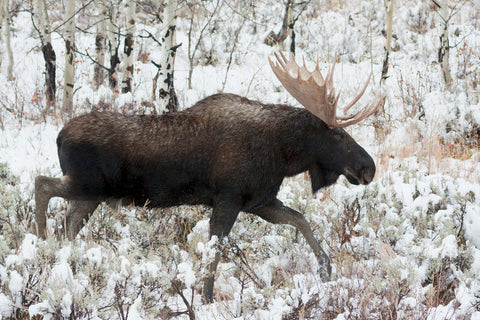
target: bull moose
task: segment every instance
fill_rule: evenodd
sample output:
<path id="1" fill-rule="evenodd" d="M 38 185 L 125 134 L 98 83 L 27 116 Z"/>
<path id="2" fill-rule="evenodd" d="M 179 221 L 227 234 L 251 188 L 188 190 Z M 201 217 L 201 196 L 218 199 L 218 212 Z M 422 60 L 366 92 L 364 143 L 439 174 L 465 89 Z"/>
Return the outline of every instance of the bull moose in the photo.
<path id="1" fill-rule="evenodd" d="M 299 229 L 319 260 L 320 277 L 327 282 L 332 274 L 329 258 L 315 238 L 308 223 L 302 214 L 284 205 L 276 197 L 284 178 L 308 171 L 313 193 L 335 182 L 343 174 L 351 184 L 367 184 L 372 181 L 376 169 L 373 159 L 343 128 L 358 122 L 374 113 L 381 101 L 371 103 L 353 116 L 341 117 L 335 115 L 339 96 L 334 94 L 333 82 L 334 62 L 325 79 L 321 74 L 318 61 L 313 72 L 297 64 L 294 59 L 275 54 L 275 61 L 269 60 L 273 72 L 286 89 L 306 109 L 280 104 L 265 104 L 232 94 L 215 94 L 200 101 L 190 108 L 180 112 L 161 115 L 126 115 L 109 112 L 93 112 L 74 118 L 64 126 L 57 138 L 58 154 L 63 176 L 59 178 L 37 176 L 35 180 L 36 232 L 40 237 L 47 237 L 46 218 L 49 198 L 62 197 L 69 200 L 65 224 L 67 237 L 73 240 L 100 202 L 111 199 L 131 199 L 135 205 L 154 207 L 166 207 L 184 204 L 212 206 L 213 210 L 209 223 L 210 235 L 222 239 L 228 235 L 240 211 L 251 213 L 275 224 L 289 224 Z M 212 301 L 215 272 L 221 253 L 218 248 L 214 259 L 208 266 L 208 273 L 205 278 L 203 294 L 206 301 Z M 363 88 L 344 111 L 353 106 L 366 90 L 370 77 Z"/>

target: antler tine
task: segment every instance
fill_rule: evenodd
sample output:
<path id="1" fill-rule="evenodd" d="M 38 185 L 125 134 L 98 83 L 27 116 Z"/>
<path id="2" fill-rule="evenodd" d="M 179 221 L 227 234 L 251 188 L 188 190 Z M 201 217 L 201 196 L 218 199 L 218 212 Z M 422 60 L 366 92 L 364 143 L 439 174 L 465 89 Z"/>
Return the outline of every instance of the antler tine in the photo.
<path id="1" fill-rule="evenodd" d="M 334 126 L 343 128 L 357 123 L 370 116 L 374 113 L 375 113 L 378 108 L 382 102 L 384 97 L 380 97 L 376 103 L 372 103 L 368 105 L 356 114 L 352 116 L 346 117 L 337 117 L 336 124 L 337 125 Z"/>
<path id="2" fill-rule="evenodd" d="M 317 53 L 316 62 L 316 66 L 314 70 L 314 72 L 319 73 L 321 75 L 320 69 L 319 65 L 320 65 L 319 57 Z M 323 79 L 323 76 L 322 77 Z"/>
<path id="3" fill-rule="evenodd" d="M 299 77 L 303 75 L 307 76 L 308 75 L 308 70 L 306 70 L 307 74 L 305 74 L 305 70 L 303 70 L 297 65 L 293 56 L 289 59 L 282 53 L 284 52 L 280 52 L 281 57 L 281 61 L 278 56 L 278 55 L 275 54 L 278 61 L 281 65 L 286 73 L 290 75 L 296 76 L 298 80 L 300 78 Z"/>
<path id="4" fill-rule="evenodd" d="M 283 59 L 280 59 L 277 53 L 274 53 L 275 56 L 278 63 L 284 70 L 288 72 L 285 62 L 285 57 L 281 51 L 280 54 L 282 58 Z M 272 63 L 271 59 L 270 62 L 271 63 Z"/>
<path id="5" fill-rule="evenodd" d="M 320 65 L 319 60 L 318 54 L 316 60 L 316 65 L 312 73 L 312 75 L 315 81 L 320 85 L 321 85 L 324 83 L 325 79 L 324 79 L 322 74 L 321 73 L 319 65 Z"/>
<path id="6" fill-rule="evenodd" d="M 302 56 L 303 64 L 300 68 L 299 66 L 299 74 L 303 80 L 307 80 L 309 77 L 313 76 L 314 72 L 315 71 L 311 72 L 309 71 L 306 65 L 305 58 L 303 57 Z"/>

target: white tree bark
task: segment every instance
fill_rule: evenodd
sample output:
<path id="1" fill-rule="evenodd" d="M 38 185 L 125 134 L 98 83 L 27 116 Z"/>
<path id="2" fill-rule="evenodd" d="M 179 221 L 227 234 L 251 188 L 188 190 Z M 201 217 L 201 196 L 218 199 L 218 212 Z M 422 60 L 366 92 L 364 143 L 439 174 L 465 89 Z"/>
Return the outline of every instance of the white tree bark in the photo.
<path id="1" fill-rule="evenodd" d="M 156 95 L 155 90 L 158 84 L 158 103 L 161 111 L 166 112 L 178 111 L 178 103 L 174 88 L 174 66 L 176 46 L 176 39 L 175 35 L 176 23 L 176 16 L 177 0 L 167 0 L 164 12 L 163 24 L 164 36 L 162 37 L 161 58 L 160 63 L 157 65 L 158 69 L 157 75 L 155 76 L 153 90 L 153 97 L 155 101 Z"/>
<path id="2" fill-rule="evenodd" d="M 106 32 L 108 16 L 107 14 L 108 8 L 103 2 L 102 0 L 97 0 L 96 3 L 98 15 L 97 30 L 95 41 L 95 59 L 97 63 L 94 66 L 94 71 L 93 80 L 95 91 L 104 83 L 105 77 L 105 64 L 106 42 L 106 38 L 107 34 Z"/>
<path id="3" fill-rule="evenodd" d="M 443 0 L 439 1 L 440 7 L 439 14 L 442 21 L 443 31 L 440 37 L 440 46 L 438 56 L 439 62 L 441 66 L 444 79 L 447 89 L 450 90 L 452 89 L 452 84 L 453 82 L 450 70 L 449 57 L 449 53 L 450 49 L 448 28 L 449 22 L 451 17 L 450 10 L 448 6 L 450 0 Z"/>
<path id="4" fill-rule="evenodd" d="M 391 50 L 392 35 L 393 27 L 393 18 L 394 0 L 386 0 L 385 5 L 387 16 L 387 23 L 386 38 L 385 53 L 385 57 L 382 69 L 382 74 L 381 81 L 384 81 L 387 77 L 389 62 L 389 57 Z"/>
<path id="5" fill-rule="evenodd" d="M 293 52 L 291 53 L 295 54 L 295 35 L 293 27 L 294 25 L 293 18 L 294 20 L 294 13 L 293 9 L 295 5 L 295 0 L 290 0 L 287 4 L 287 14 L 286 12 L 287 18 L 287 45 L 288 51 Z"/>
<path id="6" fill-rule="evenodd" d="M 128 0 L 125 5 L 125 30 L 124 53 L 125 54 L 123 71 L 122 90 L 123 93 L 130 92 L 132 91 L 132 85 L 131 85 L 134 69 L 134 37 L 135 31 L 136 9 L 136 4 L 135 0 Z"/>
<path id="7" fill-rule="evenodd" d="M 75 72 L 75 52 L 74 48 L 75 44 L 75 0 L 66 0 L 65 20 L 66 20 L 64 32 L 65 46 L 65 68 L 64 75 L 63 98 L 62 112 L 64 117 L 70 115 L 73 109 L 74 78 Z"/>
<path id="8" fill-rule="evenodd" d="M 46 70 L 45 74 L 46 84 L 47 113 L 56 111 L 49 109 L 55 108 L 56 100 L 56 56 L 52 44 L 50 30 L 50 23 L 45 0 L 34 0 L 33 16 L 33 20 L 41 41 L 42 51 L 44 57 Z"/>
<path id="9" fill-rule="evenodd" d="M 1 0 L 0 7 L 0 40 L 2 37 L 3 30 L 5 34 L 5 51 L 6 49 L 8 63 L 7 68 L 7 79 L 12 82 L 13 79 L 13 66 L 14 62 L 13 57 L 13 53 L 11 47 L 11 33 L 10 29 L 9 10 L 9 0 Z M 5 28 L 2 26 L 5 25 Z M 1 60 L 0 63 L 1 65 Z"/>
<path id="10" fill-rule="evenodd" d="M 287 0 L 285 3 L 285 11 L 281 29 L 276 35 L 272 30 L 264 40 L 264 43 L 270 46 L 280 44 L 282 52 L 286 49 L 294 54 L 295 54 L 295 43 L 294 20 L 294 13 L 293 9 L 295 5 L 295 0 Z M 284 41 L 287 40 L 287 42 Z"/>
<path id="11" fill-rule="evenodd" d="M 51 43 L 50 28 L 50 23 L 49 19 L 46 5 L 45 0 L 35 0 L 34 4 L 33 13 L 34 21 L 37 28 L 42 41 Z"/>

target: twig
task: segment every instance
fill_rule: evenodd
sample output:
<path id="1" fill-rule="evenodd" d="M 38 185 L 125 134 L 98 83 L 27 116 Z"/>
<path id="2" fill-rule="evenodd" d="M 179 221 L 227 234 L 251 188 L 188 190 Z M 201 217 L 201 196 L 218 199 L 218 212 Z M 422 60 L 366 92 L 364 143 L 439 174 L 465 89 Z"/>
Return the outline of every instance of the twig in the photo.
<path id="1" fill-rule="evenodd" d="M 247 276 L 254 282 L 256 286 L 260 288 L 264 288 L 266 285 L 263 280 L 258 277 L 255 272 L 252 268 L 250 264 L 248 263 L 247 258 L 244 252 L 243 251 L 236 243 L 232 243 L 232 247 L 236 250 L 236 255 L 240 258 L 241 264 L 245 267 L 241 267 Z M 234 261 L 235 263 L 235 259 L 231 259 Z"/>
<path id="2" fill-rule="evenodd" d="M 68 23 L 71 20 L 81 11 L 82 11 L 93 2 L 95 1 L 93 0 L 91 0 L 88 2 L 76 11 L 75 13 L 62 23 L 56 27 L 51 31 L 49 32 L 51 33 L 55 32 L 64 25 Z"/>
<path id="3" fill-rule="evenodd" d="M 228 76 L 228 75 L 231 65 L 233 59 L 233 55 L 235 51 L 236 47 L 238 43 L 238 38 L 241 31 L 243 27 L 246 20 L 244 19 L 242 22 L 242 23 L 235 33 L 235 37 L 232 49 L 230 52 L 229 57 L 229 59 L 227 67 L 225 74 L 225 77 L 222 86 L 222 91 L 224 91 L 226 84 Z"/>
<path id="4" fill-rule="evenodd" d="M 195 313 L 193 309 L 192 304 L 188 301 L 183 293 L 183 292 L 179 286 L 179 281 L 177 280 L 173 280 L 172 283 L 172 285 L 177 294 L 181 297 L 187 309 L 187 311 L 183 313 L 188 313 L 189 317 L 191 320 L 195 320 Z M 192 295 L 192 299 L 193 301 L 193 297 Z M 193 296 L 193 291 L 192 294 Z"/>
<path id="5" fill-rule="evenodd" d="M 249 91 L 254 80 L 256 76 L 259 72 L 264 66 L 264 64 L 262 64 L 255 72 L 251 78 L 246 91 L 245 96 L 248 96 Z"/>
<path id="6" fill-rule="evenodd" d="M 74 48 L 75 53 L 80 54 L 78 55 L 84 56 L 88 58 L 95 64 L 108 71 L 109 71 L 109 68 L 100 63 L 91 56 L 88 52 L 89 51 L 85 51 L 85 53 L 79 51 L 75 49 Z"/>

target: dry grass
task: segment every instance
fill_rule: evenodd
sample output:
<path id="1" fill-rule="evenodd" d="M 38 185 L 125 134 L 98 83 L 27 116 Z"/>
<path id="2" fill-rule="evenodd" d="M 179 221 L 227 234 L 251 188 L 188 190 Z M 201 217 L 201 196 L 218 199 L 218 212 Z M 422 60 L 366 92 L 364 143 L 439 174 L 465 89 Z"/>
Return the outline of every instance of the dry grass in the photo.
<path id="1" fill-rule="evenodd" d="M 387 172 L 402 164 L 403 160 L 410 158 L 415 158 L 418 163 L 426 167 L 429 174 L 437 173 L 441 172 L 456 177 L 471 179 L 480 179 L 480 174 L 478 163 L 480 160 L 480 140 L 479 136 L 474 134 L 464 136 L 453 143 L 447 143 L 439 135 L 431 134 L 425 137 L 420 135 L 420 131 L 416 126 L 415 122 L 412 121 L 406 125 L 405 130 L 397 134 L 394 141 L 387 141 L 382 146 L 378 155 L 377 176 L 382 176 Z M 403 135 L 398 138 L 398 134 Z"/>

